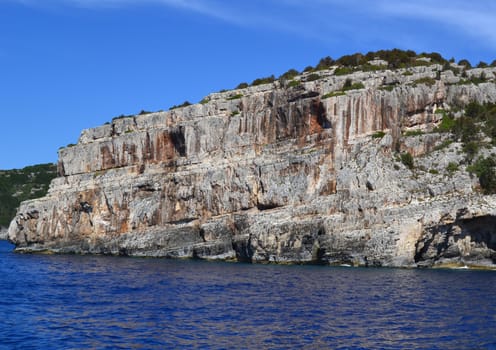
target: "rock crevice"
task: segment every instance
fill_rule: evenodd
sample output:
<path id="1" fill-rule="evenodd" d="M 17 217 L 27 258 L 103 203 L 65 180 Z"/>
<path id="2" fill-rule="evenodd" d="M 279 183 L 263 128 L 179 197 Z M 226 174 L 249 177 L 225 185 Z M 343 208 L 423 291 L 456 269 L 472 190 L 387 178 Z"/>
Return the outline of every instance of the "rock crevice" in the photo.
<path id="1" fill-rule="evenodd" d="M 458 156 L 450 148 L 438 150 L 446 135 L 433 132 L 443 116 L 435 111 L 465 104 L 471 101 L 496 102 L 495 82 L 456 86 L 453 76 L 444 73 L 434 85 L 413 83 L 420 78 L 436 76 L 441 66 L 412 68 L 409 76 L 397 71 L 357 72 L 348 77 L 333 76 L 331 71 L 323 71 L 319 80 L 302 82 L 296 87 L 286 87 L 280 82 L 209 95 L 206 103 L 160 112 L 115 119 L 109 124 L 83 131 L 77 145 L 59 150 L 59 177 L 53 180 L 46 198 L 23 202 L 9 229 L 9 238 L 19 251 L 43 251 L 144 256 L 185 257 L 256 262 L 338 264 L 366 266 L 435 266 L 445 262 L 495 266 L 495 234 L 486 227 L 494 227 L 495 197 L 481 195 L 467 172 L 460 171 L 452 178 L 407 167 L 396 159 L 397 152 L 408 152 L 419 159 L 425 169 Z M 341 92 L 346 78 L 364 83 L 362 88 Z M 420 134 L 404 136 L 408 130 L 419 130 Z M 487 68 L 486 76 L 494 76 L 495 68 Z M 456 217 L 464 210 L 471 218 Z M 452 223 L 445 220 L 450 216 L 455 218 Z"/>

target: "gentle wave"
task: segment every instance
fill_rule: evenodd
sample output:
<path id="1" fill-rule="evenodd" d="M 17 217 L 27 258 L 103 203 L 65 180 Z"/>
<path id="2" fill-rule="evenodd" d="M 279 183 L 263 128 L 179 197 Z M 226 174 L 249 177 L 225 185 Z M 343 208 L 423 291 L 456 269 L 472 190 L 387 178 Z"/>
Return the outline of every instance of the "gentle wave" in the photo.
<path id="1" fill-rule="evenodd" d="M 317 266 L 282 266 L 94 256 L 21 255 L 12 253 L 10 244 L 0 242 L 0 349 L 32 349 L 49 348 L 102 349 L 131 348 L 154 349 L 177 348 L 224 349 L 443 349 L 496 349 L 496 273 L 487 271 L 336 268 Z"/>

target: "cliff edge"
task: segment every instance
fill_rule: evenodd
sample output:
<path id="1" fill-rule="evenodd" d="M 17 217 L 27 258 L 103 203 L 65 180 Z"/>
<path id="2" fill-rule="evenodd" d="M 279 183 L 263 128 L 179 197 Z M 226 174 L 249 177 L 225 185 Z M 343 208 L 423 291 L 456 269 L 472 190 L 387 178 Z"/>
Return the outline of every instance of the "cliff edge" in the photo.
<path id="1" fill-rule="evenodd" d="M 233 260 L 255 262 L 298 263 L 367 266 L 471 266 L 496 267 L 496 196 L 484 193 L 478 177 L 471 174 L 464 146 L 468 143 L 441 128 L 448 113 L 456 118 L 463 118 L 465 106 L 474 101 L 481 104 L 496 102 L 495 67 L 468 69 L 454 65 L 431 64 L 399 69 L 387 69 L 385 65 L 368 71 L 357 69 L 344 75 L 337 66 L 260 85 L 209 95 L 200 103 L 167 111 L 117 118 L 105 125 L 83 131 L 77 144 L 59 150 L 58 177 L 53 180 L 46 197 L 23 202 L 9 228 L 8 238 L 20 252 L 52 251 L 58 253 L 103 254 Z M 495 150 L 489 140 L 488 146 L 478 150 L 476 155 L 488 155 Z M 469 80 L 483 75 L 484 79 L 474 83 Z"/>

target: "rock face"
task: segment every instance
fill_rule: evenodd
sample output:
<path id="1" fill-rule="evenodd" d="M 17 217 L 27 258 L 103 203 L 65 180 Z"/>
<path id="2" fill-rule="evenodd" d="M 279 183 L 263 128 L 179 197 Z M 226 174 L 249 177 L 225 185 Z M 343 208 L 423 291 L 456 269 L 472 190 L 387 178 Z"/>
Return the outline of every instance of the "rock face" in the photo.
<path id="1" fill-rule="evenodd" d="M 478 189 L 478 180 L 470 177 L 462 165 L 454 174 L 446 171 L 447 164 L 463 160 L 458 142 L 440 149 L 447 135 L 432 132 L 443 116 L 435 110 L 461 106 L 472 100 L 496 102 L 495 68 L 483 69 L 488 82 L 479 84 L 457 84 L 461 79 L 439 65 L 390 71 L 358 72 L 345 76 L 334 75 L 332 70 L 318 72 L 320 79 L 306 82 L 307 74 L 297 77 L 298 83 L 279 82 L 209 95 L 202 103 L 169 111 L 115 119 L 107 125 L 83 131 L 77 145 L 59 150 L 59 177 L 53 180 L 47 197 L 23 203 L 9 229 L 9 240 L 15 243 L 18 251 L 38 251 L 216 259 L 257 262 L 339 264 L 367 266 L 426 266 L 449 264 L 496 266 L 496 197 L 482 195 Z M 410 169 L 397 159 L 399 151 L 414 155 L 415 167 Z M 347 79 L 364 84 L 362 88 L 342 91 Z M 434 84 L 419 83 L 423 77 L 436 79 Z M 407 130 L 425 131 L 405 136 Z"/>
<path id="2" fill-rule="evenodd" d="M 8 230 L 6 228 L 2 227 L 0 227 L 0 240 L 6 240 L 8 237 Z"/>

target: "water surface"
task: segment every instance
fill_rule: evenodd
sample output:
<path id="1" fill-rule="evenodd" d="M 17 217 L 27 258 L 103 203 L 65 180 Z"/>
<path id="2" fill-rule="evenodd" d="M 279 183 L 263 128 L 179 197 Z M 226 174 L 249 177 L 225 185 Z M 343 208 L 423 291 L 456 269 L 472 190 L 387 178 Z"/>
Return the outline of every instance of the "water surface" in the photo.
<path id="1" fill-rule="evenodd" d="M 496 272 L 489 271 L 340 268 L 317 266 L 283 266 L 95 256 L 53 255 L 23 255 L 13 253 L 11 244 L 0 241 L 0 349 L 81 348 L 110 349 L 121 348 L 154 349 L 176 348 L 225 349 L 444 349 L 496 349 Z"/>

